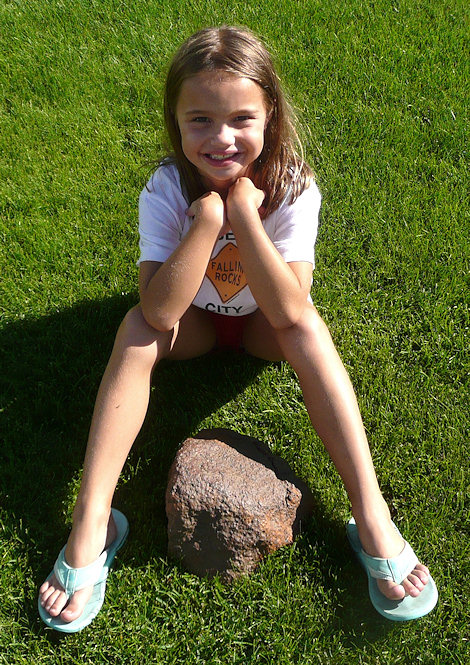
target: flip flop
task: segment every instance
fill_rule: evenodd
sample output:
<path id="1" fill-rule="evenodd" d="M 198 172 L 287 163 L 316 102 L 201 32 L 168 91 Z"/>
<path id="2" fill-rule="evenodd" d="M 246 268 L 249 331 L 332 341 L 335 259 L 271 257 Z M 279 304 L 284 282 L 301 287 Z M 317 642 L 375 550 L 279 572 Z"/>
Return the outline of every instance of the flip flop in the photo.
<path id="1" fill-rule="evenodd" d="M 71 633 L 78 632 L 90 624 L 100 611 L 104 600 L 107 577 L 115 555 L 127 538 L 129 527 L 127 518 L 119 511 L 112 508 L 112 513 L 117 529 L 117 535 L 112 544 L 90 565 L 80 568 L 73 568 L 66 563 L 65 556 L 65 546 L 60 552 L 50 576 L 54 573 L 65 591 L 68 599 L 76 591 L 85 587 L 93 585 L 93 592 L 82 613 L 77 619 L 71 622 L 66 622 L 58 617 L 52 617 L 41 605 L 38 598 L 38 608 L 40 616 L 46 625 L 60 632 Z"/>
<path id="2" fill-rule="evenodd" d="M 435 583 L 431 576 L 428 577 L 428 583 L 417 597 L 406 596 L 400 600 L 390 600 L 383 595 L 378 588 L 377 579 L 389 580 L 400 584 L 414 568 L 418 562 L 418 558 L 409 544 L 405 541 L 404 549 L 398 556 L 391 559 L 387 559 L 370 556 L 363 550 L 354 518 L 351 519 L 346 526 L 348 539 L 353 550 L 367 573 L 370 599 L 374 607 L 382 616 L 394 621 L 405 621 L 419 618 L 429 613 L 437 603 L 438 593 Z"/>

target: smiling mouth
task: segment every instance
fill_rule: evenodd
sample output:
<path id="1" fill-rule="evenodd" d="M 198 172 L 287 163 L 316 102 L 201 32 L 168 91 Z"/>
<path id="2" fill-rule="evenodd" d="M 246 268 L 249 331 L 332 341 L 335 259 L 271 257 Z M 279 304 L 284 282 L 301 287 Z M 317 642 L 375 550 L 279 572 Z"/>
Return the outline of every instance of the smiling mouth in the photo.
<path id="1" fill-rule="evenodd" d="M 206 159 L 212 162 L 220 163 L 220 164 L 224 162 L 233 161 L 236 156 L 241 154 L 237 152 L 235 153 L 222 154 L 216 153 L 205 153 L 204 156 Z"/>

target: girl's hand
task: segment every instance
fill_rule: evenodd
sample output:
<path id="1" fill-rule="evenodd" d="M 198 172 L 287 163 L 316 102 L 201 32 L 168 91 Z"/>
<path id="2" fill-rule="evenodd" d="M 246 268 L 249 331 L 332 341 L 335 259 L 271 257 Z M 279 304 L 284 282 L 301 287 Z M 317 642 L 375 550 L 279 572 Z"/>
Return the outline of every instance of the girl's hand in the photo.
<path id="1" fill-rule="evenodd" d="M 191 203 L 190 207 L 186 211 L 187 216 L 194 218 L 194 223 L 200 223 L 214 229 L 219 234 L 226 225 L 226 219 L 224 202 L 218 193 L 212 191 L 206 193 Z"/>
<path id="2" fill-rule="evenodd" d="M 231 187 L 229 191 L 226 203 L 229 220 L 238 216 L 239 213 L 245 211 L 258 211 L 261 217 L 264 211 L 262 205 L 265 198 L 265 193 L 254 185 L 250 178 L 242 177 L 237 180 Z"/>

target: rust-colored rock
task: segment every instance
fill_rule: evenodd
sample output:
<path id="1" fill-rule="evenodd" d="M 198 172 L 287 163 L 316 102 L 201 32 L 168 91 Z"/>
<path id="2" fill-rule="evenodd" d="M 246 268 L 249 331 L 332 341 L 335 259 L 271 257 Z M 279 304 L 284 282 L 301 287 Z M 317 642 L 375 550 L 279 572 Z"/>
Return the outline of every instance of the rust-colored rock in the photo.
<path id="1" fill-rule="evenodd" d="M 298 479 L 285 461 L 272 453 L 263 442 L 229 430 L 216 429 L 204 431 L 183 443 L 171 467 L 166 495 L 166 509 L 168 520 L 168 553 L 180 559 L 188 570 L 201 576 L 211 576 L 218 574 L 226 581 L 230 581 L 242 574 L 251 572 L 263 557 L 285 545 L 291 544 L 299 531 L 301 522 L 305 522 L 313 509 L 313 497 L 305 483 Z"/>

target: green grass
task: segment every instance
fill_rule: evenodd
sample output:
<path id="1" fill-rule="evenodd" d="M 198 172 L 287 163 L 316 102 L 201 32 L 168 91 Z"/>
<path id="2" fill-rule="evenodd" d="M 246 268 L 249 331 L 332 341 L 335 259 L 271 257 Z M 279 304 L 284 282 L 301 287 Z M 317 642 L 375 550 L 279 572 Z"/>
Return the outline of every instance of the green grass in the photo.
<path id="1" fill-rule="evenodd" d="M 463 0 L 410 2 L 342 0 L 217 3 L 213 1 L 4 0 L 0 7 L 0 271 L 0 414 L 0 664 L 54 663 L 206 663 L 461 664 L 468 662 L 468 281 L 468 11 Z M 154 384 L 148 418 L 122 475 L 115 501 L 130 516 L 132 532 L 109 581 L 105 605 L 90 629 L 66 639 L 45 629 L 36 614 L 37 590 L 67 536 L 95 394 L 120 318 L 136 300 L 137 199 L 152 160 L 163 152 L 160 94 L 168 59 L 182 39 L 201 26 L 223 22 L 248 25 L 271 44 L 295 105 L 306 127 L 306 148 L 324 198 L 313 289 L 314 300 L 328 324 L 357 389 L 379 479 L 397 523 L 432 570 L 440 591 L 440 603 L 431 615 L 407 626 L 383 622 L 369 605 L 365 579 L 348 550 L 343 526 L 349 507 L 341 482 L 310 427 L 291 369 L 245 358 L 205 359 L 162 367 Z M 180 441 L 201 428 L 226 426 L 264 440 L 308 482 L 318 502 L 312 521 L 293 547 L 274 554 L 250 577 L 230 587 L 191 576 L 166 556 L 164 493 L 168 469 Z"/>

